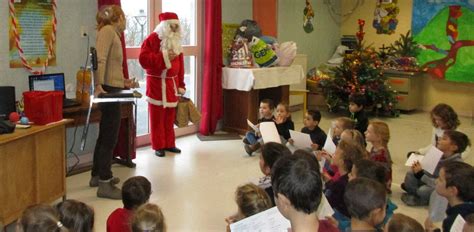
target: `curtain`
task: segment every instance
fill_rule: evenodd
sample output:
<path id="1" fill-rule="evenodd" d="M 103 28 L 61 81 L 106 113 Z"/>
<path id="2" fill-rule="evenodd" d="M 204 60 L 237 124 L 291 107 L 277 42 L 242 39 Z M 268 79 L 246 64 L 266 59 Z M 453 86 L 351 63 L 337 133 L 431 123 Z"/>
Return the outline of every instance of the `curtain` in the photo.
<path id="1" fill-rule="evenodd" d="M 204 46 L 204 54 L 202 88 L 202 100 L 201 105 L 202 117 L 200 125 L 200 133 L 203 135 L 209 135 L 215 132 L 218 120 L 222 117 L 223 106 L 222 83 L 222 69 L 223 65 L 222 54 L 222 29 L 221 0 L 206 0 L 204 13 L 205 17 L 204 24 L 205 29 Z"/>
<path id="2" fill-rule="evenodd" d="M 126 161 L 128 158 L 133 159 L 136 157 L 136 125 L 132 122 L 129 128 L 129 123 L 126 119 L 122 119 L 120 128 L 119 132 L 119 136 L 117 144 L 114 150 L 114 156 L 117 156 Z M 123 56 L 123 63 L 122 68 L 125 79 L 129 79 L 127 60 L 124 36 L 122 32 L 121 40 L 122 44 Z M 105 5 L 116 5 L 121 6 L 121 0 L 98 0 L 98 9 Z M 129 136 L 133 138 L 129 139 L 133 143 L 127 145 Z M 130 147 L 132 149 L 126 149 Z"/>

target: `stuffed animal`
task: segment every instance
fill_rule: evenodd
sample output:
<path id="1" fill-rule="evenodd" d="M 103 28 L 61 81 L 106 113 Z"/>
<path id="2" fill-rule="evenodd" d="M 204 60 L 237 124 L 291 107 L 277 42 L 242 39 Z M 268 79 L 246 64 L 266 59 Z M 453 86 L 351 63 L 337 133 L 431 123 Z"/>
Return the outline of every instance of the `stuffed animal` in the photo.
<path id="1" fill-rule="evenodd" d="M 239 29 L 237 29 L 236 33 L 236 37 L 239 36 L 247 39 L 247 41 L 251 41 L 253 36 L 257 37 L 261 37 L 263 35 L 262 34 L 261 30 L 256 21 L 248 19 L 241 21 L 241 23 Z"/>

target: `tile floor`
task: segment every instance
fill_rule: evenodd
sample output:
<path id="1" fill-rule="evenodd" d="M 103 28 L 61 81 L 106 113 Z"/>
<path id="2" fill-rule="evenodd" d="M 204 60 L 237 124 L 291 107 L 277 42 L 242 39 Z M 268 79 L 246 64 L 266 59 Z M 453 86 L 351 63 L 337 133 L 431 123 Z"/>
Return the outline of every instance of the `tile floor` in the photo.
<path id="1" fill-rule="evenodd" d="M 234 140 L 202 142 L 194 135 L 177 138 L 177 146 L 183 150 L 183 154 L 175 155 L 168 155 L 164 158 L 155 157 L 150 146 L 138 149 L 135 170 L 114 164 L 113 169 L 114 175 L 120 177 L 123 181 L 129 177 L 136 175 L 143 175 L 151 181 L 153 192 L 150 201 L 159 205 L 165 214 L 168 231 L 223 231 L 225 227 L 224 217 L 230 215 L 236 211 L 236 206 L 234 202 L 234 191 L 237 186 L 261 176 L 258 163 L 258 156 L 249 157 L 245 152 L 241 140 Z M 428 214 L 425 207 L 406 207 L 400 200 L 401 190 L 399 186 L 408 168 L 404 166 L 407 152 L 429 144 L 431 133 L 431 125 L 428 113 L 421 112 L 403 114 L 398 118 L 379 118 L 389 124 L 391 132 L 389 147 L 394 162 L 393 167 L 393 193 L 391 198 L 400 207 L 397 211 L 415 218 L 422 223 Z M 105 223 L 108 216 L 115 208 L 122 207 L 121 201 L 101 199 L 96 197 L 96 188 L 88 187 L 90 173 L 82 173 L 67 178 L 67 184 L 68 198 L 76 199 L 87 203 L 95 208 L 96 217 L 95 231 L 105 231 Z M 461 125 L 460 130 L 466 133 L 470 138 L 474 140 L 474 121 L 470 118 L 461 118 Z M 324 112 L 321 127 L 326 131 L 329 127 L 331 119 L 338 117 Z M 302 127 L 302 115 L 301 111 L 292 114 L 297 131 Z M 471 155 L 469 162 L 473 164 Z"/>

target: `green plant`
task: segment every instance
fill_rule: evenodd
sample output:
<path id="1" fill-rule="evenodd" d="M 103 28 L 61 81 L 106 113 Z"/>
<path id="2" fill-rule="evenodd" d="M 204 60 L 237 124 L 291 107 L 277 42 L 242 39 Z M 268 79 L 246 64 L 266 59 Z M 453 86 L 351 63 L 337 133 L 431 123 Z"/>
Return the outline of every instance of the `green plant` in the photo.
<path id="1" fill-rule="evenodd" d="M 409 29 L 408 32 L 404 35 L 405 34 L 400 34 L 400 38 L 392 44 L 390 45 L 388 53 L 392 56 L 399 57 L 415 57 L 419 54 L 420 50 L 420 49 L 417 42 L 415 41 L 411 35 L 411 31 Z"/>

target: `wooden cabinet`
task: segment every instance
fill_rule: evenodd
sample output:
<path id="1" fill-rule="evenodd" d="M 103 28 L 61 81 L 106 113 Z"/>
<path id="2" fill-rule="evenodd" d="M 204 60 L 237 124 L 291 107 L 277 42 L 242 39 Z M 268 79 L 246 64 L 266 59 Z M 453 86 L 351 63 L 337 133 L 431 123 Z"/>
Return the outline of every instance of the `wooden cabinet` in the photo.
<path id="1" fill-rule="evenodd" d="M 385 71 L 384 74 L 387 78 L 389 84 L 393 90 L 397 91 L 398 103 L 396 108 L 400 110 L 410 111 L 418 109 L 420 106 L 422 95 L 421 91 L 422 77 L 421 73 L 409 72 L 404 72 L 389 70 L 391 71 Z"/>
<path id="2" fill-rule="evenodd" d="M 21 216 L 22 212 L 27 208 L 33 205 L 41 203 L 51 203 L 61 197 L 65 198 L 66 190 L 65 137 L 65 130 L 66 126 L 71 120 L 66 119 L 61 121 L 42 126 L 33 125 L 30 129 L 16 129 L 14 133 L 1 135 L 0 136 L 0 224 L 6 225 L 11 223 Z"/>

